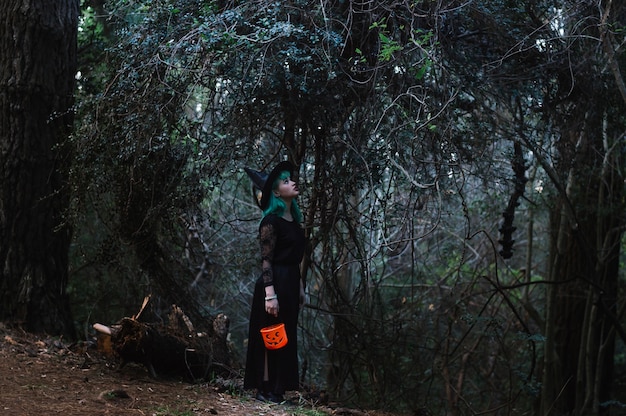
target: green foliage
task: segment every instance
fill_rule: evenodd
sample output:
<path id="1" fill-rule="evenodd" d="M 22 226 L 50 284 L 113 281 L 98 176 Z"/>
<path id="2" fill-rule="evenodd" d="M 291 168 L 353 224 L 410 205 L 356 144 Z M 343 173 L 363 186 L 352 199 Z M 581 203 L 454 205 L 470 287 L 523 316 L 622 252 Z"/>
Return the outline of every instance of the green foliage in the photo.
<path id="1" fill-rule="evenodd" d="M 213 169 L 221 169 L 216 158 L 211 165 L 197 162 L 195 158 L 212 145 L 197 140 L 202 130 L 202 124 L 187 115 L 189 93 L 194 91 L 194 75 L 183 68 L 192 64 L 187 54 L 195 48 L 191 42 L 167 42 L 168 37 L 184 34 L 197 23 L 188 5 L 186 9 L 173 7 L 169 2 L 152 2 L 140 7 L 121 2 L 113 8 L 113 27 L 106 30 L 92 30 L 92 36 L 84 39 L 86 48 L 98 49 L 94 45 L 107 48 L 87 57 L 81 72 L 86 85 L 80 105 L 81 123 L 73 140 L 79 152 L 73 168 L 74 212 L 78 232 L 73 251 L 74 267 L 70 288 L 72 292 L 98 294 L 97 310 L 108 310 L 107 315 L 95 314 L 97 319 L 116 320 L 136 309 L 145 295 L 155 293 L 170 297 L 169 301 L 190 307 L 185 295 L 176 295 L 175 287 L 159 288 L 157 281 L 161 273 L 171 275 L 184 288 L 184 271 L 176 268 L 185 242 L 185 222 L 180 218 L 197 212 L 205 190 L 197 179 Z M 94 316 L 94 312 L 88 309 L 77 314 L 80 322 Z M 161 249 L 173 257 L 164 263 L 156 257 Z M 86 9 L 85 24 L 93 21 L 92 10 Z M 157 264 L 168 264 L 169 270 L 159 270 Z M 93 23 L 94 28 L 103 23 Z"/>
<path id="2" fill-rule="evenodd" d="M 196 413 L 192 410 L 184 410 L 172 409 L 169 407 L 160 407 L 156 409 L 154 415 L 157 416 L 192 416 Z"/>
<path id="3" fill-rule="evenodd" d="M 378 36 L 381 43 L 379 54 L 379 59 L 384 62 L 389 62 L 392 58 L 396 52 L 400 52 L 403 48 L 396 40 L 392 39 L 387 31 L 387 26 L 382 19 L 379 21 L 375 22 L 370 25 L 369 30 L 378 29 Z"/>
<path id="4" fill-rule="evenodd" d="M 75 237 L 70 288 L 82 324 L 94 318 L 110 321 L 135 311 L 146 292 L 158 291 L 161 309 L 184 300 L 200 319 L 219 310 L 230 315 L 233 345 L 241 357 L 245 348 L 250 292 L 260 267 L 256 235 L 260 215 L 251 198 L 243 166 L 264 169 L 286 156 L 297 164 L 307 235 L 311 243 L 305 270 L 312 304 L 302 312 L 302 357 L 309 363 L 305 384 L 327 387 L 333 397 L 363 407 L 379 407 L 416 413 L 431 409 L 444 413 L 481 413 L 498 406 L 504 412 L 529 411 L 541 386 L 536 370 L 545 340 L 541 318 L 545 303 L 544 287 L 532 284 L 548 275 L 548 210 L 557 204 L 540 162 L 530 157 L 527 164 L 538 172 L 516 211 L 516 256 L 505 263 L 498 255 L 498 226 L 512 190 L 512 138 L 550 150 L 555 136 L 541 108 L 557 94 L 556 79 L 565 75 L 541 72 L 548 68 L 559 69 L 558 42 L 544 23 L 537 27 L 522 2 L 471 2 L 442 13 L 433 2 L 379 3 L 364 11 L 351 2 L 226 2 L 161 0 L 149 2 L 111 1 L 109 19 L 97 20 L 95 12 L 86 9 L 81 42 L 95 47 L 82 59 L 78 112 L 80 123 L 71 143 L 80 151 L 73 167 Z M 532 270 L 526 271 L 527 240 L 533 241 Z M 536 3 L 530 8 L 546 21 L 551 11 Z M 551 43 L 549 55 L 536 46 L 544 40 Z"/>
<path id="5" fill-rule="evenodd" d="M 379 38 L 381 42 L 381 50 L 379 54 L 379 59 L 384 62 L 390 61 L 395 53 L 403 49 L 396 41 L 389 38 L 388 36 L 381 32 L 379 34 Z"/>

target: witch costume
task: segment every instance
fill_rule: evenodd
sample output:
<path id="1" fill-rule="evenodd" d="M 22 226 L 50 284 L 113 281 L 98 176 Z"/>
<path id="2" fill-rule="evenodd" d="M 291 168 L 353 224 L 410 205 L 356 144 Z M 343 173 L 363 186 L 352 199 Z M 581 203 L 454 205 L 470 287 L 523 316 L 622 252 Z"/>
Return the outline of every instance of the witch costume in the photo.
<path id="1" fill-rule="evenodd" d="M 271 213 L 264 216 L 259 227 L 259 235 L 263 267 L 262 272 L 255 284 L 249 323 L 249 336 L 244 381 L 244 389 L 257 389 L 257 398 L 261 400 L 280 402 L 285 391 L 299 390 L 299 377 L 297 343 L 297 325 L 300 306 L 300 264 L 305 250 L 305 236 L 302 228 L 296 220 L 289 221 L 278 215 Z M 259 207 L 264 211 L 268 206 L 273 184 L 282 172 L 287 171 L 293 174 L 293 165 L 288 162 L 281 162 L 268 174 L 245 168 L 253 182 Z M 270 350 L 265 347 L 260 331 L 264 327 L 284 322 L 288 343 L 280 349 Z M 279 304 L 279 310 L 277 318 L 265 311 L 265 287 L 273 285 Z"/>

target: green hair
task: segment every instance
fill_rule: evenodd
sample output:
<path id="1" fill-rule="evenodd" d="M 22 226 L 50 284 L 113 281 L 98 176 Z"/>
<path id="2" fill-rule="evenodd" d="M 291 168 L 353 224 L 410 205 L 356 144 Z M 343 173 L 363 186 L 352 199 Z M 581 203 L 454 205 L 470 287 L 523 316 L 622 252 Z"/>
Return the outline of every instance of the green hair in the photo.
<path id="1" fill-rule="evenodd" d="M 270 214 L 274 214 L 278 216 L 282 216 L 285 213 L 286 205 L 282 199 L 276 197 L 273 192 L 269 196 L 268 204 L 267 208 L 263 211 L 264 217 Z M 295 220 L 300 224 L 303 220 L 303 215 L 295 199 L 291 203 L 291 213 Z M 291 175 L 289 171 L 284 171 L 279 174 L 277 178 L 272 185 L 272 191 L 276 189 L 277 189 L 279 182 L 286 179 L 290 177 Z"/>

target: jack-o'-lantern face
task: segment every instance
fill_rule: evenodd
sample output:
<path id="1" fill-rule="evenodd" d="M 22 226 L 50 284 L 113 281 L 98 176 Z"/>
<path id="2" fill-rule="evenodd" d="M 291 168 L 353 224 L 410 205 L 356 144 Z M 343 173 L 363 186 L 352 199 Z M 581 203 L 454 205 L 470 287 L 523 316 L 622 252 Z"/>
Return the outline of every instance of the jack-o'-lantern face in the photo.
<path id="1" fill-rule="evenodd" d="M 275 325 L 261 329 L 261 333 L 263 338 L 264 343 L 267 349 L 278 349 L 284 347 L 287 343 L 287 338 L 284 327 L 284 324 Z"/>

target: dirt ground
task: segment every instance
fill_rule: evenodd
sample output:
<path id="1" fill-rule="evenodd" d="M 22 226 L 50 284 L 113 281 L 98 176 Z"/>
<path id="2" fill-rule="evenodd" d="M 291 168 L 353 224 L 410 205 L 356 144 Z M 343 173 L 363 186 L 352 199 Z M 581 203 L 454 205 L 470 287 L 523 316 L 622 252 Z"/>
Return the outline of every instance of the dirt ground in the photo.
<path id="1" fill-rule="evenodd" d="M 141 366 L 129 364 L 120 369 L 116 361 L 99 353 L 94 345 L 82 344 L 67 345 L 57 339 L 40 337 L 17 330 L 11 330 L 0 324 L 0 414 L 13 416 L 48 415 L 139 415 L 162 416 L 222 415 L 243 416 L 257 415 L 278 416 L 321 416 L 326 415 L 359 416 L 386 416 L 382 413 L 358 411 L 334 405 L 324 405 L 295 392 L 289 395 L 290 404 L 270 404 L 257 401 L 250 394 L 237 388 L 237 380 L 218 383 L 193 384 L 172 380 L 158 380 L 150 378 L 146 370 Z"/>

